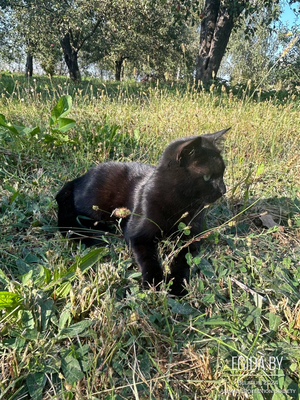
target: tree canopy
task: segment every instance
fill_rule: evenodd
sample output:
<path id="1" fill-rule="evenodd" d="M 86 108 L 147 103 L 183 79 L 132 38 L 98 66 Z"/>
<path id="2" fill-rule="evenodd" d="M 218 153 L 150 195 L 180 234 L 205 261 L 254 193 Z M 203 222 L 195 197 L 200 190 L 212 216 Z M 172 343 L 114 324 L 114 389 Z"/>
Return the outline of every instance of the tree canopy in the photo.
<path id="1" fill-rule="evenodd" d="M 117 80 L 121 80 L 126 66 L 128 75 L 138 77 L 144 76 L 166 78 L 195 77 L 196 81 L 208 82 L 217 76 L 222 61 L 226 52 L 231 54 L 231 62 L 243 68 L 243 75 L 247 77 L 247 68 L 253 72 L 255 62 L 257 71 L 268 56 L 267 50 L 274 35 L 271 30 L 280 15 L 282 0 L 181 0 L 142 0 L 138 2 L 131 0 L 89 0 L 71 0 L 67 1 L 47 0 L 0 0 L 0 53 L 2 58 L 8 60 L 27 56 L 27 74 L 32 74 L 32 59 L 37 59 L 48 74 L 54 75 L 58 61 L 63 59 L 72 80 L 77 81 L 81 79 L 81 69 L 93 64 L 96 68 L 113 72 Z M 260 42 L 261 49 L 260 54 L 253 54 L 253 39 L 257 50 Z M 299 1 L 289 0 L 294 6 L 295 12 L 299 12 Z"/>
<path id="2" fill-rule="evenodd" d="M 84 58 L 89 62 L 98 62 L 105 58 L 113 59 L 116 67 L 116 78 L 120 79 L 121 68 L 124 60 L 135 62 L 137 66 L 146 65 L 148 60 L 149 67 L 156 72 L 162 73 L 162 68 L 166 68 L 168 61 L 173 61 L 191 60 L 192 54 L 188 52 L 191 47 L 195 52 L 195 26 L 192 26 L 191 20 L 179 12 L 176 0 L 161 0 L 157 2 L 152 0 L 145 0 L 138 2 L 121 0 L 117 1 L 105 0 L 100 2 L 95 0 L 89 2 L 78 0 L 60 2 L 47 0 L 36 1 L 30 0 L 1 2 L 2 8 L 10 12 L 10 22 L 15 25 L 19 38 L 22 38 L 28 51 L 38 57 L 48 52 L 59 45 L 63 54 L 71 79 L 80 81 L 80 74 L 78 60 L 79 52 L 84 53 Z M 15 41 L 16 47 L 20 44 Z"/>

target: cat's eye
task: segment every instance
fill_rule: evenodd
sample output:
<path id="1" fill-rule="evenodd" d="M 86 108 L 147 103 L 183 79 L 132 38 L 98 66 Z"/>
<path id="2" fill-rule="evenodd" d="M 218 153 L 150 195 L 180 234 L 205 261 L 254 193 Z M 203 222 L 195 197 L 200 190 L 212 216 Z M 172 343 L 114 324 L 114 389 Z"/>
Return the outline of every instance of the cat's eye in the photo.
<path id="1" fill-rule="evenodd" d="M 211 179 L 211 175 L 204 175 L 203 177 L 204 181 L 209 181 Z"/>

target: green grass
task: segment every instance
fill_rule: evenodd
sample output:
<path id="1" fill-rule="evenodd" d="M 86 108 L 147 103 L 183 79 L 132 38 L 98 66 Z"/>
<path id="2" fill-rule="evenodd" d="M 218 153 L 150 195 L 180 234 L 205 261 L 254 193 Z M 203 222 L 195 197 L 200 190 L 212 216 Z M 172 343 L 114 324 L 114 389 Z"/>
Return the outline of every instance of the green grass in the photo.
<path id="1" fill-rule="evenodd" d="M 0 198 L 1 212 L 0 263 L 0 335 L 0 399 L 157 399 L 283 399 L 298 398 L 300 358 L 300 186 L 299 99 L 291 96 L 284 99 L 252 100 L 246 90 L 241 96 L 215 87 L 209 92 L 200 91 L 191 85 L 187 87 L 172 85 L 115 84 L 85 80 L 78 88 L 62 78 L 35 77 L 32 81 L 6 74 L 0 78 L 0 112 L 12 126 L 39 127 L 38 131 L 0 127 Z M 228 191 L 223 199 L 209 208 L 207 222 L 209 233 L 203 241 L 198 258 L 191 258 L 191 279 L 187 296 L 180 300 L 167 295 L 166 288 L 159 292 L 141 290 L 141 279 L 131 254 L 121 237 L 110 237 L 106 247 L 87 249 L 71 244 L 55 230 L 57 209 L 54 197 L 65 181 L 84 173 L 92 164 L 111 159 L 156 163 L 165 146 L 173 139 L 222 129 L 231 126 L 222 147 L 227 166 L 225 177 Z M 77 121 L 75 126 L 64 134 L 48 123 L 51 112 L 60 96 L 72 94 L 73 108 L 67 117 Z M 237 356 L 254 357 L 266 364 L 256 372 L 261 378 L 237 369 Z M 271 371 L 267 362 L 275 356 L 281 361 L 279 370 Z M 169 242 L 164 242 L 165 263 L 172 251 Z M 270 217 L 262 222 L 263 214 Z M 283 376 L 271 378 L 273 373 Z"/>

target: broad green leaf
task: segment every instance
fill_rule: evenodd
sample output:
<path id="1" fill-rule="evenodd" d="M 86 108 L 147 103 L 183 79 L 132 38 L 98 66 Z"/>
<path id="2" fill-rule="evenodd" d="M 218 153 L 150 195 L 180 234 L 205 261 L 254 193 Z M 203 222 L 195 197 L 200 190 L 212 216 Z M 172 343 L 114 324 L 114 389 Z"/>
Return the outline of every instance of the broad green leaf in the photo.
<path id="1" fill-rule="evenodd" d="M 19 351 L 23 350 L 25 346 L 26 342 L 26 341 L 24 338 L 16 337 L 5 339 L 3 336 L 1 344 L 3 348 L 11 349 L 15 349 Z"/>
<path id="2" fill-rule="evenodd" d="M 219 326 L 230 325 L 229 321 L 223 319 L 219 317 L 214 317 L 216 318 L 211 318 L 207 320 L 203 321 L 201 319 L 201 324 L 204 325 L 214 326 Z"/>
<path id="3" fill-rule="evenodd" d="M 7 128 L 8 127 L 12 132 L 15 132 L 19 134 L 23 133 L 24 129 L 25 129 L 27 128 L 23 125 L 16 125 L 8 124 Z M 11 128 L 13 129 L 10 129 Z"/>
<path id="4" fill-rule="evenodd" d="M 259 293 L 254 293 L 256 294 L 253 294 L 253 296 L 256 307 L 261 308 L 262 308 L 264 297 L 258 294 Z"/>
<path id="5" fill-rule="evenodd" d="M 292 363 L 289 368 L 292 372 L 295 372 L 298 367 L 298 364 L 296 363 Z"/>
<path id="6" fill-rule="evenodd" d="M 7 129 L 11 131 L 11 132 L 16 134 L 17 132 L 18 134 L 18 131 L 15 126 L 14 126 L 7 122 L 4 115 L 2 114 L 0 114 L 0 126 L 2 126 Z M 22 128 L 24 128 L 23 126 Z"/>
<path id="7" fill-rule="evenodd" d="M 46 299 L 48 300 L 42 299 L 39 302 L 41 317 L 41 327 L 42 331 L 46 330 L 48 327 L 52 313 L 54 301 L 51 299 Z"/>
<path id="8" fill-rule="evenodd" d="M 190 265 L 191 267 L 193 258 L 191 254 L 192 253 L 187 253 L 185 256 L 186 260 L 189 266 Z"/>
<path id="9" fill-rule="evenodd" d="M 139 129 L 134 129 L 134 137 L 137 141 L 140 140 L 140 133 Z"/>
<path id="10" fill-rule="evenodd" d="M 35 254 L 31 253 L 29 253 L 25 256 L 24 261 L 27 263 L 36 263 L 40 262 L 40 258 Z"/>
<path id="11" fill-rule="evenodd" d="M 100 248 L 92 250 L 91 251 L 80 259 L 75 262 L 67 271 L 63 276 L 63 277 L 67 279 L 73 277 L 76 270 L 78 268 L 83 272 L 84 272 L 89 268 L 91 267 L 104 256 L 108 253 L 108 249 L 106 248 Z"/>
<path id="12" fill-rule="evenodd" d="M 264 167 L 265 169 L 264 163 L 262 163 L 258 165 L 256 172 L 256 176 L 258 176 L 264 172 Z"/>
<path id="13" fill-rule="evenodd" d="M 65 309 L 61 314 L 60 317 L 58 327 L 61 332 L 69 322 L 70 324 L 71 318 L 71 313 L 69 309 Z"/>
<path id="14" fill-rule="evenodd" d="M 5 116 L 2 114 L 0 114 L 0 125 L 2 126 L 6 126 L 7 122 L 6 124 Z"/>
<path id="15" fill-rule="evenodd" d="M 51 281 L 51 273 L 50 269 L 49 269 L 44 266 L 43 267 L 44 276 L 44 280 L 47 284 L 48 283 Z"/>
<path id="16" fill-rule="evenodd" d="M 72 107 L 72 99 L 70 95 L 63 95 L 58 101 L 58 102 L 51 112 L 50 123 L 50 125 L 54 125 L 58 120 L 60 118 L 64 117 L 69 114 L 70 111 Z"/>
<path id="17" fill-rule="evenodd" d="M 56 137 L 48 134 L 45 134 L 44 137 L 44 139 L 43 139 L 45 143 L 51 143 L 55 141 L 56 139 Z"/>
<path id="18" fill-rule="evenodd" d="M 71 289 L 71 282 L 67 281 L 67 282 L 62 283 L 55 291 L 54 293 L 56 298 L 65 298 L 69 293 Z"/>
<path id="19" fill-rule="evenodd" d="M 6 124 L 7 125 L 3 125 L 6 129 L 13 133 L 13 134 L 18 135 L 20 130 L 21 130 L 21 127 L 18 127 L 19 129 L 18 131 L 17 127 L 18 126 L 14 126 Z"/>
<path id="20" fill-rule="evenodd" d="M 198 283 L 198 291 L 201 293 L 205 292 L 204 291 L 204 284 L 202 280 L 200 279 Z"/>
<path id="21" fill-rule="evenodd" d="M 17 306 L 21 298 L 20 297 L 18 294 L 5 291 L 0 291 L 0 309 L 6 308 L 9 307 L 13 307 Z"/>
<path id="22" fill-rule="evenodd" d="M 79 359 L 80 357 L 80 363 L 82 371 L 85 372 L 89 371 L 93 368 L 92 357 L 92 353 L 90 345 L 86 344 L 82 345 L 84 346 L 79 347 L 76 351 L 76 355 Z"/>
<path id="23" fill-rule="evenodd" d="M 278 392 L 280 391 L 276 392 L 275 392 L 272 397 L 272 400 L 286 400 L 287 398 L 283 392 Z"/>
<path id="24" fill-rule="evenodd" d="M 32 268 L 31 270 L 21 276 L 20 277 L 23 285 L 26 286 L 32 286 L 33 272 Z"/>
<path id="25" fill-rule="evenodd" d="M 212 304 L 215 302 L 215 295 L 212 293 L 205 295 L 202 299 L 203 303 Z"/>
<path id="26" fill-rule="evenodd" d="M 285 390 L 289 390 L 288 393 L 290 393 L 292 399 L 297 398 L 298 400 L 299 392 L 299 387 L 298 383 L 294 380 L 287 374 L 284 373 L 286 372 L 282 370 L 278 370 L 278 374 L 280 375 L 284 375 L 283 380 L 284 378 L 283 387 L 281 381 L 282 377 L 279 377 L 279 385 L 280 389 L 282 386 Z"/>
<path id="27" fill-rule="evenodd" d="M 37 126 L 33 128 L 29 127 L 24 127 L 24 130 L 23 128 L 22 133 L 29 136 L 29 135 L 32 136 L 37 135 L 35 134 L 41 133 L 40 127 L 38 126 Z"/>
<path id="28" fill-rule="evenodd" d="M 142 275 L 142 273 L 140 272 L 136 272 L 134 273 L 133 273 L 127 278 L 132 279 L 140 278 Z"/>
<path id="29" fill-rule="evenodd" d="M 281 322 L 281 318 L 275 314 L 270 312 L 268 315 L 269 317 L 269 329 L 272 331 L 277 331 L 277 329 Z"/>
<path id="30" fill-rule="evenodd" d="M 19 313 L 18 313 L 21 318 L 22 326 L 22 328 L 30 331 L 35 329 L 35 321 L 32 312 L 28 310 L 20 310 Z"/>
<path id="31" fill-rule="evenodd" d="M 64 143 L 66 143 L 70 141 L 69 136 L 66 134 L 61 133 L 58 129 L 54 129 L 56 130 L 52 130 L 52 134 L 51 135 L 47 134 L 44 135 L 44 139 L 43 139 L 45 143 L 54 143 L 54 141 L 56 145 L 60 145 Z"/>
<path id="32" fill-rule="evenodd" d="M 15 193 L 16 192 L 15 188 L 7 184 L 4 184 L 3 187 L 11 193 Z"/>
<path id="33" fill-rule="evenodd" d="M 45 374 L 42 372 L 36 372 L 36 373 L 28 375 L 26 381 L 29 393 L 32 399 L 37 400 L 42 399 L 43 389 L 47 380 Z"/>
<path id="34" fill-rule="evenodd" d="M 6 122 L 4 115 L 0 114 L 0 126 L 1 126 L 13 133 L 15 135 L 19 135 L 17 136 L 21 139 L 19 136 L 20 134 L 25 135 L 31 135 L 33 136 L 35 134 L 40 133 L 40 128 L 37 126 L 33 128 L 29 127 L 25 127 L 24 125 L 15 125 Z"/>
<path id="35" fill-rule="evenodd" d="M 11 124 L 4 126 L 8 129 L 9 129 L 12 133 L 20 135 L 19 134 L 30 136 L 28 135 L 33 136 L 41 132 L 40 128 L 38 126 L 31 128 L 33 127 L 28 127 L 21 125 L 9 125 Z"/>
<path id="36" fill-rule="evenodd" d="M 39 337 L 40 337 L 40 333 L 35 329 L 27 329 L 22 332 L 22 337 L 27 340 L 36 342 Z"/>
<path id="37" fill-rule="evenodd" d="M 209 278 L 215 276 L 215 272 L 211 264 L 205 258 L 201 258 L 200 264 L 199 264 L 201 272 L 206 276 Z"/>
<path id="38" fill-rule="evenodd" d="M 186 224 L 184 222 L 180 222 L 178 225 L 178 229 L 179 231 L 183 231 L 186 227 Z"/>
<path id="39" fill-rule="evenodd" d="M 281 389 L 283 389 L 285 381 L 285 375 L 283 370 L 279 369 L 278 371 L 277 369 L 278 379 L 278 384 Z"/>
<path id="40" fill-rule="evenodd" d="M 253 400 L 264 400 L 264 398 L 260 391 L 261 391 L 261 388 L 257 388 L 256 386 L 254 391 L 253 389 Z"/>
<path id="41" fill-rule="evenodd" d="M 141 371 L 146 378 L 150 378 L 151 368 L 151 363 L 148 354 L 145 352 L 144 352 L 141 357 L 141 360 L 139 366 Z"/>
<path id="42" fill-rule="evenodd" d="M 0 270 L 0 283 L 4 284 L 8 284 L 10 281 L 9 279 L 1 269 Z"/>
<path id="43" fill-rule="evenodd" d="M 259 308 L 255 308 L 251 313 L 253 316 L 253 320 L 256 331 L 258 331 L 260 329 L 261 323 L 261 309 Z"/>
<path id="44" fill-rule="evenodd" d="M 90 320 L 83 320 L 68 327 L 61 330 L 59 333 L 57 338 L 60 339 L 67 338 L 71 338 L 75 337 L 83 332 L 88 328 L 89 328 L 92 323 L 92 321 Z"/>
<path id="45" fill-rule="evenodd" d="M 69 130 L 75 126 L 76 125 L 76 121 L 72 119 L 66 118 L 59 118 L 58 123 L 58 130 L 63 133 L 67 132 Z"/>
<path id="46" fill-rule="evenodd" d="M 252 315 L 251 314 L 244 317 L 246 318 L 243 320 L 243 325 L 246 327 L 250 325 L 253 321 L 254 319 Z"/>
<path id="47" fill-rule="evenodd" d="M 188 315 L 192 314 L 194 311 L 194 309 L 188 304 L 182 304 L 176 300 L 170 298 L 169 300 L 168 298 L 168 303 L 171 308 L 173 313 L 177 314 Z"/>
<path id="48" fill-rule="evenodd" d="M 82 371 L 79 363 L 77 359 L 75 359 L 70 353 L 69 355 L 62 359 L 62 365 L 61 363 L 63 373 L 66 380 L 69 384 L 73 384 L 78 382 L 78 381 L 84 377 L 84 373 Z"/>
<path id="49" fill-rule="evenodd" d="M 201 257 L 199 256 L 197 256 L 193 258 L 193 262 L 197 265 L 199 265 L 201 262 Z"/>

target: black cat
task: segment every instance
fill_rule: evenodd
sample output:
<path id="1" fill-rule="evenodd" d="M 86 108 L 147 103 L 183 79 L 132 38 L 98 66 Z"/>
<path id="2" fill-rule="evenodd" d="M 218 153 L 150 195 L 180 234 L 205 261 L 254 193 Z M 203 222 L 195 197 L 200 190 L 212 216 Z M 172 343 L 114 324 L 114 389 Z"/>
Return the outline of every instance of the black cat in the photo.
<path id="1" fill-rule="evenodd" d="M 108 162 L 96 166 L 80 177 L 65 184 L 56 197 L 59 208 L 58 213 L 58 225 L 63 234 L 70 230 L 88 245 L 95 244 L 97 240 L 94 230 L 111 231 L 111 222 L 115 222 L 121 218 L 116 216 L 118 209 L 127 209 L 131 212 L 121 220 L 121 225 L 126 241 L 132 249 L 135 258 L 141 269 L 144 286 L 153 285 L 158 286 L 163 279 L 163 271 L 157 255 L 157 244 L 159 240 L 178 232 L 178 222 L 183 222 L 190 227 L 190 238 L 198 234 L 203 230 L 204 206 L 213 203 L 226 192 L 223 177 L 225 166 L 219 151 L 214 144 L 229 128 L 218 132 L 195 137 L 183 138 L 172 142 L 164 151 L 157 167 L 148 164 Z M 188 251 L 196 251 L 195 243 L 188 248 L 183 248 L 173 260 L 167 280 L 172 280 L 171 293 L 177 295 L 185 295 L 184 282 L 189 280 L 189 267 L 185 257 Z M 89 234 L 87 228 L 91 229 Z"/>

